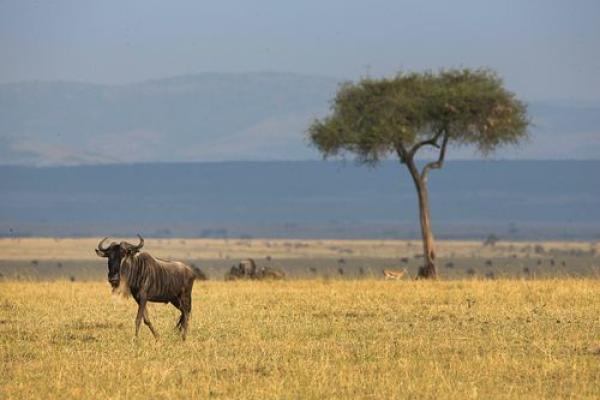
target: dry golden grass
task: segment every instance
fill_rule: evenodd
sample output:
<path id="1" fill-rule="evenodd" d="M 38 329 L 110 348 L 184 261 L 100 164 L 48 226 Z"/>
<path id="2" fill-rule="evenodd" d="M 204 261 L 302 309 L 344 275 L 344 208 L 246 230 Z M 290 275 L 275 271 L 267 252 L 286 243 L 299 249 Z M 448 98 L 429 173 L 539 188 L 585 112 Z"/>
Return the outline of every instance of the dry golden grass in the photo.
<path id="1" fill-rule="evenodd" d="M 155 343 L 145 326 L 138 341 L 132 340 L 135 302 L 110 296 L 107 283 L 52 282 L 48 283 L 0 281 L 0 398 L 115 398 L 142 399 L 187 398 L 299 398 L 303 399 L 394 398 L 600 398 L 600 280 L 561 280 L 527 281 L 514 280 L 434 282 L 334 281 L 250 282 L 197 282 L 194 292 L 194 307 L 189 341 L 182 343 L 172 330 L 178 314 L 172 306 L 153 305 L 149 313 L 163 338 Z"/>
<path id="2" fill-rule="evenodd" d="M 225 258 L 238 259 L 248 257 L 262 258 L 267 255 L 277 258 L 296 258 L 359 257 L 393 258 L 422 253 L 421 241 L 385 240 L 310 240 L 276 239 L 180 239 L 147 239 L 145 248 L 153 254 L 162 257 L 181 259 L 216 259 Z M 90 260 L 98 258 L 93 250 L 97 245 L 100 238 L 0 238 L 0 260 Z M 586 251 L 593 249 L 600 251 L 599 243 L 579 242 L 502 242 L 495 246 L 482 246 L 481 241 L 437 241 L 436 249 L 439 257 L 493 257 L 519 253 L 530 252 L 537 245 L 543 245 L 544 249 Z M 137 238 L 114 238 L 115 241 L 127 240 L 136 244 Z"/>

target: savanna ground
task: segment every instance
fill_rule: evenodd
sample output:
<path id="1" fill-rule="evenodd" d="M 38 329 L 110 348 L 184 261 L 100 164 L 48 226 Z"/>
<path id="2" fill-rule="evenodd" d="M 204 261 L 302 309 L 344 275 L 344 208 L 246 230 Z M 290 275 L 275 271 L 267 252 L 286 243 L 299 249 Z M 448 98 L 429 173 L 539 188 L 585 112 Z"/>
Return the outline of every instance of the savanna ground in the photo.
<path id="1" fill-rule="evenodd" d="M 440 242 L 441 276 L 453 278 L 436 282 L 380 280 L 381 267 L 418 267 L 419 242 L 260 241 L 145 240 L 148 251 L 161 256 L 192 260 L 208 271 L 211 281 L 197 281 L 193 293 L 193 313 L 188 340 L 183 343 L 172 330 L 179 314 L 171 305 L 150 305 L 150 317 L 162 336 L 157 343 L 143 325 L 139 340 L 133 340 L 135 301 L 112 295 L 105 280 L 106 264 L 91 253 L 98 239 L 0 239 L 0 359 L 0 398 L 404 398 L 598 398 L 600 394 L 600 286 L 596 243 L 501 243 L 488 247 L 475 242 Z M 244 281 L 216 281 L 227 266 L 247 256 L 284 268 L 292 279 L 268 282 Z"/>

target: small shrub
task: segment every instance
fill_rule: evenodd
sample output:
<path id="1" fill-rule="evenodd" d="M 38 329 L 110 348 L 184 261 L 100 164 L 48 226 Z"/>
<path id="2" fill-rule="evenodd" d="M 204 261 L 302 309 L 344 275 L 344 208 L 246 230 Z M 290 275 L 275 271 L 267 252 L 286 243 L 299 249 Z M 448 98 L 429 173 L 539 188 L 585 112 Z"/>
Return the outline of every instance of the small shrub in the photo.
<path id="1" fill-rule="evenodd" d="M 488 235 L 483 244 L 485 246 L 495 246 L 495 245 L 499 240 L 499 239 L 495 234 L 491 234 L 489 235 Z"/>

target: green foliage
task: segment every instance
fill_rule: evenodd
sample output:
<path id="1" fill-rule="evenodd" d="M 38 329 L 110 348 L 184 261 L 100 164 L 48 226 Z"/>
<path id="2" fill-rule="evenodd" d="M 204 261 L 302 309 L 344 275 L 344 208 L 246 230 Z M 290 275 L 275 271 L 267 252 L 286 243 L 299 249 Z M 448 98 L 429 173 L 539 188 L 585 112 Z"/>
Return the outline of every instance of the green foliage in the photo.
<path id="1" fill-rule="evenodd" d="M 326 157 L 346 152 L 355 153 L 361 162 L 374 163 L 391 152 L 399 152 L 399 148 L 414 150 L 411 155 L 424 145 L 440 147 L 439 140 L 447 135 L 447 143 L 458 145 L 467 144 L 474 145 L 481 153 L 486 154 L 505 144 L 516 144 L 527 135 L 528 120 L 525 105 L 515 98 L 514 94 L 504 89 L 501 79 L 493 72 L 483 69 L 474 70 L 462 69 L 458 70 L 443 70 L 436 74 L 432 72 L 399 74 L 392 79 L 364 79 L 356 83 L 346 83 L 341 86 L 332 104 L 331 114 L 323 119 L 314 121 L 309 129 L 310 140 Z"/>

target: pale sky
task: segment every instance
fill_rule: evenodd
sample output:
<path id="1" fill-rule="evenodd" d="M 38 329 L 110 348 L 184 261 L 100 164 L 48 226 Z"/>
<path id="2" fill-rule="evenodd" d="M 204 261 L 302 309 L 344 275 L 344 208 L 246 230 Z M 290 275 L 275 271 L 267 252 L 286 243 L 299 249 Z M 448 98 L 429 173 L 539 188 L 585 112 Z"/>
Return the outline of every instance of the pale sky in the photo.
<path id="1" fill-rule="evenodd" d="M 308 0 L 298 1 L 166 1 L 162 0 L 116 1 L 61 0 L 53 1 L 0 0 L 0 82 L 31 80 L 59 80 L 104 83 L 125 83 L 155 78 L 204 72 L 276 71 L 328 76 L 345 79 L 356 79 L 367 73 L 373 76 L 389 75 L 401 69 L 408 70 L 437 69 L 441 67 L 489 67 L 499 72 L 510 89 L 526 100 L 600 100 L 600 1 L 507 0 L 497 1 L 393 1 Z"/>

